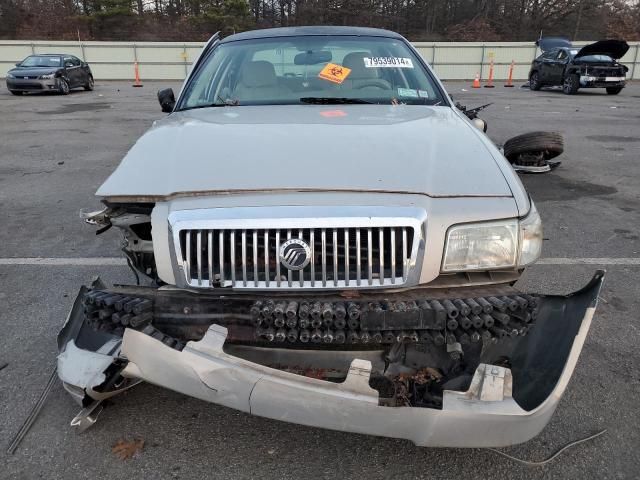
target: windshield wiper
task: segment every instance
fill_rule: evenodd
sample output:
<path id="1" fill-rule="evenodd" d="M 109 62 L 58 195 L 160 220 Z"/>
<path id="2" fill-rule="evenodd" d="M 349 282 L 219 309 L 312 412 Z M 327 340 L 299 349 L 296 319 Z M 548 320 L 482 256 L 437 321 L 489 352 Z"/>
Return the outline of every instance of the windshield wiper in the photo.
<path id="1" fill-rule="evenodd" d="M 299 99 L 301 103 L 316 104 L 330 105 L 343 104 L 373 104 L 374 102 L 369 101 L 362 99 L 355 98 L 337 97 L 303 97 Z"/>
<path id="2" fill-rule="evenodd" d="M 220 103 L 216 103 L 197 105 L 180 109 L 183 111 L 195 109 L 210 108 L 217 107 L 234 106 L 238 106 L 239 104 L 238 100 L 232 99 L 222 99 L 222 97 L 218 96 L 218 100 L 220 100 Z"/>

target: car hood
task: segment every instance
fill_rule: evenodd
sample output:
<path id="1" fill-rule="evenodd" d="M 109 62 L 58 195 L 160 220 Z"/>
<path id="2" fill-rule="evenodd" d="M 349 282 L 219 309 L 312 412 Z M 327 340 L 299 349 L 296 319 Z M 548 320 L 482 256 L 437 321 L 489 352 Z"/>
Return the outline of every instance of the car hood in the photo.
<path id="1" fill-rule="evenodd" d="M 249 191 L 370 191 L 426 194 L 430 196 L 512 196 L 512 192 L 497 162 L 506 162 L 494 145 L 450 107 L 371 105 L 320 106 L 315 105 L 285 105 L 279 106 L 230 106 L 177 112 L 158 122 L 138 140 L 115 171 L 99 189 L 97 195 L 103 197 L 125 197 L 132 201 L 158 200 L 176 196 Z"/>
<path id="2" fill-rule="evenodd" d="M 562 37 L 542 37 L 536 41 L 536 45 L 540 48 L 543 53 L 554 48 L 571 47 L 571 42 L 569 39 Z"/>
<path id="3" fill-rule="evenodd" d="M 621 58 L 625 55 L 629 48 L 627 42 L 620 40 L 602 40 L 582 47 L 574 57 L 577 58 L 592 55 L 606 55 L 616 60 Z"/>
<path id="4" fill-rule="evenodd" d="M 12 69 L 7 72 L 19 77 L 22 76 L 36 76 L 51 74 L 57 72 L 58 68 L 53 67 L 19 67 Z"/>

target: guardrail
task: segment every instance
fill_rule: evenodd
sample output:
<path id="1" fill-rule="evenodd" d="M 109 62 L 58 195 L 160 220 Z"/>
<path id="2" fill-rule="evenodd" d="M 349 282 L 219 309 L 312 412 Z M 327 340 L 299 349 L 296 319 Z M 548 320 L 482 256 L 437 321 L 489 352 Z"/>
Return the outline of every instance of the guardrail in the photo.
<path id="1" fill-rule="evenodd" d="M 0 40 L 0 76 L 4 77 L 5 73 L 17 62 L 29 55 L 40 53 L 69 53 L 89 62 L 97 80 L 116 80 L 133 79 L 133 62 L 138 62 L 141 78 L 145 80 L 183 80 L 204 43 L 198 42 L 99 42 Z M 419 52 L 434 68 L 442 80 L 471 80 L 478 72 L 483 80 L 487 77 L 489 64 L 494 61 L 494 80 L 507 79 L 509 64 L 515 62 L 513 79 L 527 79 L 530 63 L 540 52 L 532 42 L 415 42 L 415 46 Z M 640 79 L 640 42 L 630 42 L 631 47 L 621 62 L 629 67 L 628 79 Z M 575 42 L 576 47 L 592 42 Z"/>

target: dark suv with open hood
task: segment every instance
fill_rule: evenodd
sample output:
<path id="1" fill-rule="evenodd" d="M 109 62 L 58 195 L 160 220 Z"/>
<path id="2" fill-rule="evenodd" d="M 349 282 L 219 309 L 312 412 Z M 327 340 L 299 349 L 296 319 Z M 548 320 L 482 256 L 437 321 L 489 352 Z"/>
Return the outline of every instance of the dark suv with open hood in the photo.
<path id="1" fill-rule="evenodd" d="M 572 46 L 569 40 L 556 37 L 540 38 L 536 43 L 543 53 L 533 61 L 529 75 L 529 83 L 531 90 L 537 90 L 546 86 L 562 86 L 564 94 L 575 94 L 579 88 L 605 88 L 608 94 L 618 94 L 625 87 L 625 78 L 628 68 L 617 61 L 626 54 L 630 46 L 623 40 L 603 40 L 585 46 L 579 49 Z"/>

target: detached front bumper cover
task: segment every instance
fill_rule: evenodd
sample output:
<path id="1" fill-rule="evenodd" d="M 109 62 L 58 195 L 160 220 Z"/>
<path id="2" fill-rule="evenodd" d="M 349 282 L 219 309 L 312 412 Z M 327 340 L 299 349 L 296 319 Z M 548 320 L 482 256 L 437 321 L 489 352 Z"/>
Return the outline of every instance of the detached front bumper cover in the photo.
<path id="1" fill-rule="evenodd" d="M 519 339 L 510 351 L 510 367 L 480 362 L 476 367 L 467 391 L 443 390 L 442 409 L 382 406 L 378 391 L 370 387 L 371 361 L 359 358 L 352 359 L 345 381 L 338 383 L 308 377 L 258 364 L 225 352 L 223 347 L 227 338 L 227 329 L 217 324 L 211 325 L 199 341 L 191 341 L 180 351 L 142 332 L 126 328 L 120 345 L 114 345 L 111 338 L 93 338 L 94 352 L 78 348 L 77 344 L 87 345 L 87 339 L 76 339 L 82 334 L 78 311 L 81 300 L 77 300 L 59 339 L 58 371 L 65 386 L 84 407 L 91 407 L 92 402 L 115 394 L 142 380 L 207 401 L 268 418 L 336 430 L 407 439 L 421 446 L 458 447 L 497 447 L 525 442 L 539 433 L 549 421 L 571 377 L 589 329 L 605 273 L 599 270 L 585 288 L 566 296 L 542 296 L 536 325 L 527 336 Z M 119 372 L 119 385 L 105 385 L 113 371 Z"/>

